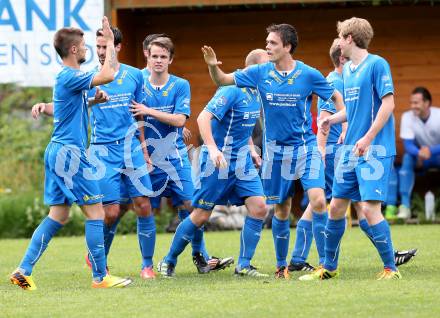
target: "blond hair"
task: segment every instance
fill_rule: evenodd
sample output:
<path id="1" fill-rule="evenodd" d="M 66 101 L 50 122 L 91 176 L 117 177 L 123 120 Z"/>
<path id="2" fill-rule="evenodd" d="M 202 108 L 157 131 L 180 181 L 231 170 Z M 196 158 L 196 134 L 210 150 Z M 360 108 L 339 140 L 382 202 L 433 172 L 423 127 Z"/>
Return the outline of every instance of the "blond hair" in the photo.
<path id="1" fill-rule="evenodd" d="M 254 49 L 248 54 L 245 60 L 245 67 L 256 64 L 261 64 L 264 59 L 264 57 L 267 57 L 267 54 L 265 50 L 261 49 Z"/>
<path id="2" fill-rule="evenodd" d="M 351 35 L 354 42 L 359 48 L 363 49 L 367 49 L 370 42 L 374 34 L 373 29 L 369 22 L 365 19 L 354 17 L 346 20 L 342 22 L 339 21 L 337 24 L 337 30 L 339 35 L 345 39 L 349 35 Z"/>

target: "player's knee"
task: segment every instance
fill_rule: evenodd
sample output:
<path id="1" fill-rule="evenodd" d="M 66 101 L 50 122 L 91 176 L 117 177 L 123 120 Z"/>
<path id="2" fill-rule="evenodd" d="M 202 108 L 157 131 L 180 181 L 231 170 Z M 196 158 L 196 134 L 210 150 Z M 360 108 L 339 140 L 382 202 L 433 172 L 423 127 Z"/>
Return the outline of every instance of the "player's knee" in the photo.
<path id="1" fill-rule="evenodd" d="M 255 203 L 255 204 L 252 210 L 251 216 L 256 218 L 259 219 L 263 219 L 266 217 L 267 211 L 267 206 L 266 204 L 263 200 L 260 202 Z"/>
<path id="2" fill-rule="evenodd" d="M 330 204 L 330 216 L 333 218 L 339 218 L 344 215 L 345 215 L 346 210 L 345 212 L 346 207 L 341 204 L 338 203 L 333 200 L 332 200 Z"/>
<path id="3" fill-rule="evenodd" d="M 153 213 L 152 212 L 151 204 L 148 198 L 144 198 L 146 199 L 141 200 L 136 203 L 136 211 L 138 216 L 149 216 Z"/>
<path id="4" fill-rule="evenodd" d="M 325 211 L 326 209 L 327 202 L 326 201 L 325 195 L 320 195 L 318 196 L 317 196 L 310 201 L 313 211 Z"/>
<path id="5" fill-rule="evenodd" d="M 68 214 L 67 216 L 61 215 L 63 216 L 57 216 L 59 217 L 55 218 L 50 215 L 52 219 L 53 219 L 57 222 L 63 225 L 64 225 L 68 222 L 69 218 Z"/>
<path id="6" fill-rule="evenodd" d="M 104 220 L 106 225 L 111 225 L 115 223 L 118 219 L 120 216 L 120 209 L 119 205 L 109 205 L 111 206 L 107 206 L 103 209 L 105 210 L 105 215 Z"/>
<path id="7" fill-rule="evenodd" d="M 366 204 L 362 204 L 360 208 L 361 214 L 368 220 L 372 219 L 373 218 L 376 211 L 370 206 Z"/>
<path id="8" fill-rule="evenodd" d="M 284 220 L 288 219 L 290 214 L 290 210 L 280 209 L 275 209 L 275 210 L 274 214 L 276 218 L 280 220 Z"/>
<path id="9" fill-rule="evenodd" d="M 195 209 L 191 215 L 190 214 L 191 220 L 195 225 L 199 227 L 206 223 L 209 220 L 210 214 L 208 211 L 201 209 Z"/>

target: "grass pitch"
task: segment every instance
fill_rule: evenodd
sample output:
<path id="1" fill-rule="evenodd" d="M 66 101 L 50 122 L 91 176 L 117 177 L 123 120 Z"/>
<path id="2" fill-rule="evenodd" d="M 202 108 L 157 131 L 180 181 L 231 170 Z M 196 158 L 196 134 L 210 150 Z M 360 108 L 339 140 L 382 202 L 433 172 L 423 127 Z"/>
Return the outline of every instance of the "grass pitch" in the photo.
<path id="1" fill-rule="evenodd" d="M 34 270 L 33 276 L 39 290 L 33 292 L 26 292 L 9 283 L 8 274 L 18 265 L 29 240 L 0 240 L 0 317 L 200 317 L 204 316 L 235 317 L 440 317 L 440 225 L 426 225 L 421 226 L 393 226 L 392 231 L 395 247 L 401 249 L 419 247 L 419 253 L 414 260 L 400 268 L 403 278 L 399 281 L 375 281 L 375 274 L 381 270 L 381 263 L 375 249 L 358 227 L 347 230 L 342 245 L 340 260 L 340 279 L 318 282 L 301 282 L 297 280 L 301 273 L 294 273 L 289 281 L 278 281 L 271 277 L 267 279 L 237 278 L 232 275 L 233 267 L 224 271 L 202 275 L 198 275 L 191 259 L 189 247 L 181 256 L 176 271 L 176 279 L 157 279 L 153 281 L 143 281 L 139 278 L 140 262 L 137 236 L 116 236 L 109 258 L 110 271 L 116 275 L 134 277 L 134 282 L 128 289 L 94 290 L 90 288 L 91 274 L 84 264 L 85 243 L 83 237 L 65 238 L 55 238 Z M 208 251 L 217 256 L 237 256 L 239 248 L 239 232 L 214 232 L 205 234 Z M 273 273 L 275 258 L 271 232 L 265 229 L 253 262 L 262 272 Z M 172 236 L 167 234 L 157 236 L 155 263 L 164 256 L 169 246 Z M 309 261 L 316 265 L 317 254 L 313 245 Z M 295 235 L 292 230 L 291 247 Z"/>

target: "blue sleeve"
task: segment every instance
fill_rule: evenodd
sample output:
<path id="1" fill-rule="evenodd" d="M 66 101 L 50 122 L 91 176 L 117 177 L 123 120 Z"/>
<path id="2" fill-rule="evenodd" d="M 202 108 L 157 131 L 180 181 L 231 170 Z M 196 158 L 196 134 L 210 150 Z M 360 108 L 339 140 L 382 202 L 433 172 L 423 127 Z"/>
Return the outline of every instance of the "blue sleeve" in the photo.
<path id="1" fill-rule="evenodd" d="M 261 65 L 256 64 L 258 65 L 252 65 L 242 70 L 238 70 L 234 72 L 234 79 L 236 86 L 241 87 L 257 88 L 260 77 L 260 71 Z"/>
<path id="2" fill-rule="evenodd" d="M 321 98 L 318 98 L 318 111 L 322 110 L 326 111 L 330 113 L 336 113 L 337 111 L 335 106 L 332 100 L 330 98 L 326 101 Z M 335 89 L 339 91 L 342 95 L 343 93 L 343 81 L 342 79 L 333 77 L 334 78 L 327 78 L 328 83 Z"/>
<path id="3" fill-rule="evenodd" d="M 96 93 L 96 87 L 94 87 L 87 92 L 88 98 L 89 99 L 93 99 Z"/>
<path id="4" fill-rule="evenodd" d="M 144 79 L 141 71 L 140 70 L 137 72 L 136 81 L 136 88 L 134 94 L 134 98 L 136 102 L 141 103 L 143 102 L 145 98 L 144 83 Z"/>
<path id="5" fill-rule="evenodd" d="M 440 155 L 440 144 L 436 145 L 430 147 L 431 155 L 434 156 Z"/>
<path id="6" fill-rule="evenodd" d="M 78 70 L 77 71 L 71 70 L 73 71 L 69 72 L 65 79 L 65 86 L 74 91 L 88 90 L 92 88 L 92 81 L 96 73 L 95 71 L 85 72 Z"/>
<path id="7" fill-rule="evenodd" d="M 220 121 L 225 115 L 229 109 L 231 109 L 235 102 L 237 94 L 236 95 L 237 90 L 236 87 L 230 86 L 226 86 L 218 89 L 214 97 L 210 100 L 205 108 L 205 110 L 209 112 Z"/>
<path id="8" fill-rule="evenodd" d="M 329 84 L 327 80 L 318 70 L 311 68 L 310 75 L 311 76 L 312 92 L 317 95 L 325 101 L 327 101 L 331 98 L 333 94 L 335 89 Z"/>
<path id="9" fill-rule="evenodd" d="M 379 97 L 382 98 L 390 93 L 394 95 L 394 88 L 390 68 L 388 63 L 382 58 L 381 58 L 374 64 L 373 73 L 374 89 Z"/>
<path id="10" fill-rule="evenodd" d="M 189 117 L 191 112 L 190 109 L 190 101 L 191 97 L 190 88 L 189 82 L 186 80 L 179 80 L 179 86 L 177 90 L 175 105 L 174 112 L 176 114 L 183 114 Z"/>
<path id="11" fill-rule="evenodd" d="M 417 156 L 419 152 L 419 148 L 416 144 L 414 139 L 403 139 L 404 147 L 406 152 L 410 154 L 410 155 Z"/>

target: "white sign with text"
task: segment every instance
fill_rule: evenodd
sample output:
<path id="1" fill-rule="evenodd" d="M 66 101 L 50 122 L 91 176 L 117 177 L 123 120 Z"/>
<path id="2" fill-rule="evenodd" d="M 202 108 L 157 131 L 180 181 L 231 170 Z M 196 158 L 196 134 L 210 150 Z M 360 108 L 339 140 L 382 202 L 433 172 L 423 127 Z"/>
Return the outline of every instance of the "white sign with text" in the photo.
<path id="1" fill-rule="evenodd" d="M 84 31 L 86 44 L 88 49 L 87 60 L 84 64 L 84 69 L 91 69 L 94 65 L 96 60 L 94 46 L 96 30 L 101 26 L 101 20 L 104 13 L 104 0 L 0 0 L 0 83 L 16 83 L 23 86 L 52 86 L 56 75 L 61 67 L 61 61 L 53 46 L 53 37 L 56 31 L 63 27 L 78 27 Z"/>

